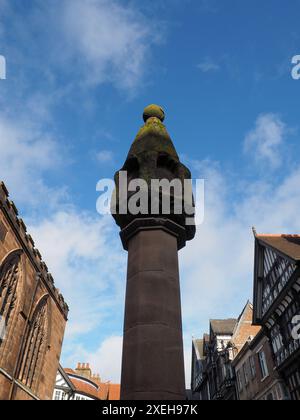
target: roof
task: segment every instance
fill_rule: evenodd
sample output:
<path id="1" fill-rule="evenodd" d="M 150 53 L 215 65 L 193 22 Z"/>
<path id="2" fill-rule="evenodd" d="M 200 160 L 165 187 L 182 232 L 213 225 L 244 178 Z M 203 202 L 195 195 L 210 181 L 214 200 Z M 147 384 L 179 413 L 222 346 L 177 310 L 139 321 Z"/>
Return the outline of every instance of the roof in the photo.
<path id="1" fill-rule="evenodd" d="M 76 373 L 73 369 L 67 368 L 63 368 L 63 369 L 65 372 L 66 373 L 69 375 L 70 374 L 76 375 Z"/>
<path id="2" fill-rule="evenodd" d="M 223 320 L 210 320 L 210 323 L 212 331 L 216 334 L 225 335 L 232 335 L 234 331 L 237 321 L 236 319 L 227 319 Z"/>
<path id="3" fill-rule="evenodd" d="M 72 390 L 74 391 L 75 389 L 75 387 L 71 380 L 70 380 L 68 372 L 66 372 L 66 370 L 59 364 L 58 370 L 60 374 L 71 389 Z"/>
<path id="4" fill-rule="evenodd" d="M 109 384 L 109 389 L 108 400 L 120 400 L 120 384 Z"/>
<path id="5" fill-rule="evenodd" d="M 64 370 L 70 380 L 75 388 L 75 392 L 82 393 L 86 395 L 92 397 L 90 398 L 102 399 L 101 397 L 103 393 L 101 389 L 100 384 L 92 379 L 93 378 L 88 378 L 69 368 L 65 368 Z M 104 392 L 105 394 L 105 390 L 103 390 Z"/>
<path id="6" fill-rule="evenodd" d="M 89 379 L 85 377 L 78 374 L 75 370 L 68 368 L 62 369 L 71 383 L 74 390 L 96 399 L 103 400 L 120 400 L 120 384 L 113 384 L 109 382 L 104 383 L 99 380 L 93 378 Z"/>
<path id="7" fill-rule="evenodd" d="M 193 340 L 194 344 L 197 354 L 197 358 L 198 358 L 202 359 L 204 356 L 204 340 L 202 339 L 195 339 Z"/>
<path id="8" fill-rule="evenodd" d="M 95 387 L 91 384 L 82 380 L 71 377 L 72 378 L 70 378 L 76 389 L 76 391 L 80 392 L 97 399 L 100 399 L 99 391 L 99 387 Z"/>
<path id="9" fill-rule="evenodd" d="M 232 362 L 233 366 L 236 367 L 236 366 L 245 354 L 249 351 L 253 350 L 254 347 L 261 341 L 265 338 L 266 338 L 264 330 L 261 328 L 253 338 L 253 336 L 249 336 L 248 340 L 246 341 L 241 349 Z"/>
<path id="10" fill-rule="evenodd" d="M 276 235 L 268 234 L 257 234 L 256 237 L 259 241 L 261 241 L 265 244 L 270 246 L 278 250 L 278 251 L 296 261 L 300 261 L 300 235 L 284 234 L 274 234 Z"/>

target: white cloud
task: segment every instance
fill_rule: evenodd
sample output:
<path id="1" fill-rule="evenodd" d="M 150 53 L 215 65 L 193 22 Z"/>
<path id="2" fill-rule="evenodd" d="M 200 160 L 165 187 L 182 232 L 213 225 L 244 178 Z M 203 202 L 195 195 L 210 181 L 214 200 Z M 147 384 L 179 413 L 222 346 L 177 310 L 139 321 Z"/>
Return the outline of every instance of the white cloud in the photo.
<path id="1" fill-rule="evenodd" d="M 72 346 L 68 350 L 68 357 L 65 358 L 65 367 L 74 368 L 78 362 L 89 362 L 93 373 L 99 373 L 102 382 L 120 383 L 121 375 L 121 363 L 123 339 L 121 336 L 108 336 L 106 339 L 102 341 L 98 348 L 94 351 L 89 352 L 83 345 Z"/>
<path id="2" fill-rule="evenodd" d="M 254 241 L 251 229 L 254 225 L 259 233 L 300 233 L 300 221 L 297 216 L 300 205 L 300 166 L 284 177 L 281 182 L 275 185 L 264 180 L 248 183 L 244 181 L 242 190 L 237 180 L 222 172 L 221 168 L 209 161 L 202 162 L 190 162 L 194 177 L 204 177 L 206 181 L 205 218 L 203 225 L 198 227 L 196 237 L 180 254 L 182 301 L 184 327 L 187 385 L 190 381 L 190 356 L 192 335 L 200 338 L 204 332 L 208 332 L 208 323 L 210 318 L 237 317 L 248 299 L 252 300 L 254 249 Z"/>
<path id="3" fill-rule="evenodd" d="M 50 133 L 43 132 L 37 124 L 21 119 L 17 123 L 11 118 L 3 114 L 0 117 L 0 146 L 1 150 L 0 159 L 0 179 L 6 183 L 11 195 L 17 197 L 19 202 L 33 205 L 37 205 L 42 202 L 47 202 L 47 206 L 52 206 L 60 199 L 65 196 L 65 191 L 63 188 L 59 189 L 53 189 L 48 187 L 43 180 L 43 176 L 48 172 L 58 168 L 62 162 L 61 159 L 61 152 L 56 141 Z"/>
<path id="4" fill-rule="evenodd" d="M 120 1 L 110 0 L 67 0 L 63 2 L 62 13 L 62 26 L 68 48 L 66 52 L 76 65 L 82 68 L 84 73 L 83 78 L 91 84 L 98 84 L 108 82 L 125 89 L 133 89 L 140 83 L 147 67 L 147 59 L 151 47 L 159 41 L 162 31 L 154 22 L 150 22 L 140 13 L 129 5 L 125 6 Z"/>
<path id="5" fill-rule="evenodd" d="M 114 383 L 120 383 L 121 373 L 121 364 L 122 350 L 123 338 L 119 336 L 114 336 L 108 338 L 102 342 L 99 348 L 96 352 L 91 353 L 88 360 L 91 360 L 91 363 L 95 370 L 100 373 L 101 379 L 104 381 L 110 381 Z"/>
<path id="6" fill-rule="evenodd" d="M 286 125 L 285 124 L 278 115 L 271 113 L 262 114 L 257 118 L 254 129 L 253 129 L 246 135 L 244 143 L 244 149 L 246 154 L 252 153 L 254 156 L 254 160 L 258 163 L 265 163 L 274 169 L 278 168 L 282 162 L 281 147 L 285 138 L 287 131 Z"/>
<path id="7" fill-rule="evenodd" d="M 122 251 L 120 242 L 111 217 L 93 216 L 87 213 L 79 212 L 71 209 L 55 213 L 52 217 L 30 226 L 29 230 L 35 240 L 36 244 L 54 277 L 56 284 L 61 290 L 71 310 L 66 333 L 66 337 L 71 340 L 94 330 L 103 322 L 113 316 L 116 310 L 123 305 L 123 285 L 125 277 L 125 255 Z"/>
<path id="8" fill-rule="evenodd" d="M 94 88 L 103 84 L 110 84 L 133 95 L 151 71 L 153 64 L 151 58 L 152 49 L 164 41 L 166 24 L 161 25 L 157 18 L 152 18 L 143 13 L 138 3 L 115 0 L 54 0 L 26 8 L 26 19 L 22 19 L 19 8 L 15 4 L 1 0 L 0 7 L 9 4 L 5 9 L 5 19 L 0 18 L 0 36 L 6 35 L 5 47 L 11 53 L 7 58 L 14 73 L 14 77 L 11 81 L 15 87 L 14 96 L 18 99 L 31 88 L 32 76 L 36 80 L 37 88 L 41 88 L 51 96 L 54 94 L 64 98 L 66 102 L 76 102 L 74 96 L 85 93 L 88 87 Z M 89 106 L 90 98 L 81 101 L 81 106 Z M 34 45 L 33 49 L 27 46 Z M 32 75 L 26 78 L 26 74 Z"/>
<path id="9" fill-rule="evenodd" d="M 96 155 L 96 159 L 101 163 L 109 163 L 113 162 L 114 156 L 113 152 L 108 150 L 100 150 Z"/>
<path id="10" fill-rule="evenodd" d="M 220 65 L 215 62 L 210 58 L 206 58 L 206 59 L 197 65 L 197 67 L 204 73 L 220 71 Z"/>

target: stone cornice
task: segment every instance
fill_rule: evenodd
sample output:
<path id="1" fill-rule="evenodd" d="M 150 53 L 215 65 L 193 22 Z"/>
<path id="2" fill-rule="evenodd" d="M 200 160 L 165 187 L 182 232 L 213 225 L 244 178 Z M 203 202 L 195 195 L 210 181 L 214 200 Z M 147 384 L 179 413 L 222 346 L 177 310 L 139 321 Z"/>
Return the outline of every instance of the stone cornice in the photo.
<path id="1" fill-rule="evenodd" d="M 125 250 L 128 250 L 128 244 L 131 238 L 140 231 L 151 230 L 156 230 L 158 229 L 163 230 L 177 238 L 178 250 L 184 248 L 186 244 L 186 232 L 185 228 L 174 222 L 168 219 L 160 218 L 136 218 L 120 232 L 121 241 Z"/>

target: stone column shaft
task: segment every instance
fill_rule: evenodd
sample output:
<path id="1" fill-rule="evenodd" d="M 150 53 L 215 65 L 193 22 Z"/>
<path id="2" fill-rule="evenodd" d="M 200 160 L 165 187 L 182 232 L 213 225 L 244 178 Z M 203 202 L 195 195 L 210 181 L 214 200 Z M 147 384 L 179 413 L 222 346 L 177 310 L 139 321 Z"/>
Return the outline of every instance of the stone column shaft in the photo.
<path id="1" fill-rule="evenodd" d="M 180 294 L 178 259 L 178 238 L 171 230 L 157 226 L 152 228 L 140 226 L 135 232 L 131 232 L 127 245 L 128 251 L 128 262 L 123 353 L 122 363 L 121 400 L 185 400 L 185 388 Z M 170 225 L 185 231 L 181 227 L 169 221 Z"/>

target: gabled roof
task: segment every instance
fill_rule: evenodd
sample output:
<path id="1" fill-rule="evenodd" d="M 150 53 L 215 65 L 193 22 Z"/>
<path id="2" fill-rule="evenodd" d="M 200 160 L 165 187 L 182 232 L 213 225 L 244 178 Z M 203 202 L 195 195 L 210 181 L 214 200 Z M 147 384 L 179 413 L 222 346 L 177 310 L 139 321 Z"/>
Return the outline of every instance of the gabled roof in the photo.
<path id="1" fill-rule="evenodd" d="M 194 339 L 193 341 L 197 357 L 198 360 L 204 358 L 204 350 L 203 346 L 204 344 L 204 340 L 202 339 Z"/>
<path id="2" fill-rule="evenodd" d="M 64 369 L 59 365 L 59 371 L 69 384 L 73 391 L 83 394 L 97 400 L 120 400 L 120 384 L 113 384 L 109 382 L 103 383 L 101 380 L 94 377 L 88 378 L 78 374 L 75 370 L 68 368 Z"/>
<path id="3" fill-rule="evenodd" d="M 300 235 L 277 234 L 273 235 L 269 234 L 257 234 L 256 237 L 259 241 L 263 242 L 266 245 L 276 249 L 281 253 L 292 259 L 296 261 L 300 261 Z"/>
<path id="4" fill-rule="evenodd" d="M 66 371 L 61 365 L 59 365 L 58 370 L 60 374 L 67 384 L 72 391 L 76 390 L 74 385 L 70 379 L 67 372 Z"/>
<path id="5" fill-rule="evenodd" d="M 74 386 L 75 386 L 76 392 L 82 393 L 88 396 L 93 398 L 100 399 L 99 393 L 99 389 L 97 386 L 96 388 L 91 384 L 82 380 L 77 379 L 73 377 L 72 376 L 71 380 Z"/>
<path id="6" fill-rule="evenodd" d="M 234 331 L 237 321 L 236 319 L 227 319 L 223 320 L 210 320 L 210 324 L 212 332 L 216 334 L 225 335 L 232 335 Z"/>

